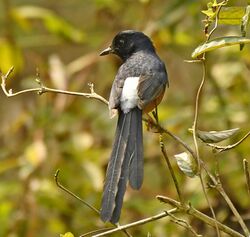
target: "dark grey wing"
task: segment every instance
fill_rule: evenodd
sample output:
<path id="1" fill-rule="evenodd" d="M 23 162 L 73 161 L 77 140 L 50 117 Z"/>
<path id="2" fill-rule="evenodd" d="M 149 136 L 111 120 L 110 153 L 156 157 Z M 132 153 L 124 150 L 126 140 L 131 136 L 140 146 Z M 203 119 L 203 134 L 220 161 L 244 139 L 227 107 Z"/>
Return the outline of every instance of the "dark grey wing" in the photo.
<path id="1" fill-rule="evenodd" d="M 119 69 L 114 81 L 113 82 L 110 94 L 109 101 L 109 108 L 110 110 L 119 108 L 120 103 L 120 99 L 122 92 L 124 84 L 125 81 L 127 77 L 124 69 L 124 65 L 122 65 Z"/>
<path id="2" fill-rule="evenodd" d="M 138 87 L 138 95 L 140 100 L 139 103 L 139 108 L 144 109 L 148 104 L 156 99 L 163 93 L 165 89 L 168 84 L 167 73 L 166 75 L 165 69 L 164 71 L 140 76 Z"/>
<path id="3" fill-rule="evenodd" d="M 123 87 L 123 85 L 121 85 L 121 83 L 117 80 L 115 80 L 112 85 L 112 88 L 110 93 L 109 102 L 109 108 L 110 110 L 118 108 L 120 103 L 120 99 Z"/>

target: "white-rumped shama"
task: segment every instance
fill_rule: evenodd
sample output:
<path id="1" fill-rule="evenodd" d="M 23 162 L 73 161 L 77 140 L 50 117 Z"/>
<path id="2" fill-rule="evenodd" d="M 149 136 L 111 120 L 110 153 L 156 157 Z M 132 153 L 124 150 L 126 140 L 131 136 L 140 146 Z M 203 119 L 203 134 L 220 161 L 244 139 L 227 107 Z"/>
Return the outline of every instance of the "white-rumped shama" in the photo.
<path id="1" fill-rule="evenodd" d="M 109 106 L 111 117 L 118 113 L 118 121 L 111 155 L 107 169 L 100 213 L 102 221 L 109 221 L 116 224 L 119 220 L 124 196 L 128 182 L 133 189 L 139 189 L 143 181 L 143 145 L 142 122 L 142 113 L 147 113 L 154 109 L 161 101 L 165 91 L 166 86 L 168 86 L 168 78 L 166 69 L 164 64 L 158 56 L 152 43 L 149 37 L 141 32 L 131 30 L 127 30 L 118 33 L 113 40 L 111 46 L 101 52 L 100 55 L 115 54 L 119 56 L 123 62 L 119 69 L 112 86 L 109 101 Z"/>

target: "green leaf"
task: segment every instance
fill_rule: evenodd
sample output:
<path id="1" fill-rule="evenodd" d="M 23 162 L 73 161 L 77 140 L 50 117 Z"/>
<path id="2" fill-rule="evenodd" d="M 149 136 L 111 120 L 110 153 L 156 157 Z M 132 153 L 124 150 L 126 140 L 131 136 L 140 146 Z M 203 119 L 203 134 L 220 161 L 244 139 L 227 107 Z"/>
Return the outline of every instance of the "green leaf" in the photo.
<path id="1" fill-rule="evenodd" d="M 219 3 L 218 4 L 216 0 L 214 0 L 210 2 L 207 5 L 207 10 L 203 10 L 202 13 L 206 15 L 209 19 L 211 21 L 213 21 L 215 18 L 218 12 L 220 6 L 225 5 L 225 3 L 223 1 Z"/>
<path id="2" fill-rule="evenodd" d="M 209 19 L 213 19 L 216 15 L 216 11 L 215 13 L 210 7 L 210 9 L 201 11 L 202 13 L 209 17 Z"/>
<path id="3" fill-rule="evenodd" d="M 203 142 L 208 143 L 217 143 L 229 138 L 236 134 L 239 130 L 239 128 L 236 128 L 227 130 L 219 131 L 203 131 L 199 130 L 197 131 L 197 135 Z"/>
<path id="4" fill-rule="evenodd" d="M 223 7 L 220 12 L 219 15 L 219 24 L 236 25 L 240 25 L 243 17 L 245 13 L 245 7 Z"/>
<path id="5" fill-rule="evenodd" d="M 192 54 L 192 58 L 197 58 L 204 53 L 210 51 L 220 48 L 228 46 L 244 44 L 246 44 L 250 43 L 250 39 L 243 37 L 234 36 L 231 36 L 227 37 L 222 37 L 213 39 L 199 46 L 194 50 Z"/>
<path id="6" fill-rule="evenodd" d="M 194 161 L 189 153 L 184 152 L 179 154 L 174 155 L 175 158 L 177 162 L 177 164 L 180 169 L 183 173 L 189 177 L 194 177 L 196 175 L 197 171 L 197 167 L 195 161 Z"/>

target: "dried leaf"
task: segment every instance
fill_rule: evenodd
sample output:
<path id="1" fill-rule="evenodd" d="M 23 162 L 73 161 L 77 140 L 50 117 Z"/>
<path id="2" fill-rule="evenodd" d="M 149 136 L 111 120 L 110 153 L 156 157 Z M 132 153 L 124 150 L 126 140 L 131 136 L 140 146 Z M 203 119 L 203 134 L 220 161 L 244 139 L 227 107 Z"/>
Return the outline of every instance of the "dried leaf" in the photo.
<path id="1" fill-rule="evenodd" d="M 197 135 L 203 142 L 208 143 L 217 143 L 229 138 L 236 134 L 239 130 L 239 128 L 234 128 L 232 129 L 220 131 L 203 131 L 197 130 Z"/>
<path id="2" fill-rule="evenodd" d="M 189 154 L 185 152 L 178 154 L 174 155 L 175 158 L 177 162 L 177 164 L 181 171 L 189 177 L 193 177 L 195 176 L 197 172 L 196 165 L 190 154 Z"/>

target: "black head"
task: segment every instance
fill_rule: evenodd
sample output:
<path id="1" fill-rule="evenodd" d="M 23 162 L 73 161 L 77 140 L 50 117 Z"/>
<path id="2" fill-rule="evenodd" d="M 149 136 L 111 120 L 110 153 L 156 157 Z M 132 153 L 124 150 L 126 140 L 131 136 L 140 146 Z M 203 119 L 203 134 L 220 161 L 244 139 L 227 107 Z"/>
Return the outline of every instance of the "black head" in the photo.
<path id="1" fill-rule="evenodd" d="M 130 30 L 125 30 L 127 31 L 122 31 L 117 34 L 114 38 L 111 45 L 100 53 L 100 56 L 106 55 L 112 53 L 117 55 L 123 60 L 125 60 L 132 55 L 132 54 L 141 50 L 145 50 L 155 52 L 154 47 L 149 37 L 144 34 L 141 32 Z"/>

